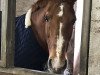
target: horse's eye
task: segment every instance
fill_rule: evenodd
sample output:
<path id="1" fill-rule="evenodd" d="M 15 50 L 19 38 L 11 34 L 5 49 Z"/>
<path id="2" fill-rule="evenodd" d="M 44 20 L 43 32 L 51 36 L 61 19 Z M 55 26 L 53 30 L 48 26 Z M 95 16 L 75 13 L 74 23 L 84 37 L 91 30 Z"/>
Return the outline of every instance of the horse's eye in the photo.
<path id="1" fill-rule="evenodd" d="M 50 19 L 50 16 L 45 15 L 44 18 L 44 19 L 47 23 Z"/>

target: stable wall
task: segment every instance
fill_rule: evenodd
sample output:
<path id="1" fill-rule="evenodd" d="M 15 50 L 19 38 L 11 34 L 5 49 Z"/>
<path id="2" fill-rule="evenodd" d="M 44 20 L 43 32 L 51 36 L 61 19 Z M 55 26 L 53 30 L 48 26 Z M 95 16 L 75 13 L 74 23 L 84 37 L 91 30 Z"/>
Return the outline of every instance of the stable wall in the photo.
<path id="1" fill-rule="evenodd" d="M 90 41 L 89 56 L 89 61 L 88 68 L 89 66 L 88 71 L 88 75 L 100 75 L 100 0 L 92 0 L 92 6 L 91 19 L 90 34 Z"/>
<path id="2" fill-rule="evenodd" d="M 33 5 L 35 1 L 36 1 L 38 0 L 16 0 L 16 16 L 19 16 L 27 12 L 27 10 L 31 7 L 32 3 Z"/>

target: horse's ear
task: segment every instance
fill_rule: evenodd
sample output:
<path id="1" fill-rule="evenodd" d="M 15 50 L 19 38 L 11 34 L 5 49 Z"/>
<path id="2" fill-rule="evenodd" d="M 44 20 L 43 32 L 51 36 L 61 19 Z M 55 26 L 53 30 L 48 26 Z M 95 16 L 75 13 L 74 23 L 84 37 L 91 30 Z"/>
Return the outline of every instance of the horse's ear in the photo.
<path id="1" fill-rule="evenodd" d="M 41 0 L 37 0 L 27 12 L 25 18 L 25 28 L 29 28 L 27 27 L 31 26 L 31 17 L 32 11 L 33 13 L 36 9 L 36 8 L 35 4 L 39 1 Z"/>
<path id="2" fill-rule="evenodd" d="M 73 4 L 77 1 L 75 0 L 63 0 L 61 1 L 66 1 L 72 5 L 75 5 Z"/>
<path id="3" fill-rule="evenodd" d="M 32 8 L 30 8 L 26 14 L 25 19 L 25 28 L 29 28 L 27 27 L 31 26 L 31 18 Z"/>

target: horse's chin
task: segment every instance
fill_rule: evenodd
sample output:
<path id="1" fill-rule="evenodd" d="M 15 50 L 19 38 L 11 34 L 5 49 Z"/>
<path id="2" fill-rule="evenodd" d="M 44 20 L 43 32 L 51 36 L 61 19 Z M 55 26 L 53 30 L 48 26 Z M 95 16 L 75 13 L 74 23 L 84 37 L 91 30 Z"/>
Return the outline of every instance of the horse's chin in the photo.
<path id="1" fill-rule="evenodd" d="M 62 70 L 56 71 L 49 67 L 48 69 L 47 65 L 45 65 L 44 70 L 44 72 L 46 72 L 54 74 L 63 74 L 64 73 L 64 69 Z"/>
<path id="2" fill-rule="evenodd" d="M 59 71 L 55 71 L 51 69 L 48 69 L 47 72 L 54 74 L 61 74 L 68 75 L 72 75 L 72 71 L 71 73 L 70 70 L 66 68 L 66 69 Z"/>
<path id="3" fill-rule="evenodd" d="M 55 69 L 54 66 L 57 64 L 52 63 L 52 60 L 49 60 L 48 63 L 48 68 L 49 72 L 59 74 L 63 74 L 64 70 L 65 70 L 67 65 L 67 61 L 65 61 L 63 66 L 58 68 L 57 69 L 58 65 Z M 56 61 L 55 60 L 55 62 L 56 62 Z M 61 64 L 60 63 L 60 65 L 61 65 Z"/>
<path id="4" fill-rule="evenodd" d="M 50 73 L 59 74 L 63 74 L 64 72 L 64 70 L 54 71 L 56 70 L 48 69 L 49 74 Z"/>
<path id="5" fill-rule="evenodd" d="M 60 69 L 62 70 L 56 71 L 52 69 L 47 67 L 47 65 L 46 63 L 44 71 L 49 73 L 56 74 L 61 74 L 68 75 L 72 75 L 72 72 L 69 70 L 71 69 L 65 68 Z"/>
<path id="6" fill-rule="evenodd" d="M 59 74 L 63 74 L 65 70 L 65 67 L 60 68 L 62 69 L 56 70 L 55 70 L 51 67 L 49 67 L 48 70 L 49 73 Z"/>

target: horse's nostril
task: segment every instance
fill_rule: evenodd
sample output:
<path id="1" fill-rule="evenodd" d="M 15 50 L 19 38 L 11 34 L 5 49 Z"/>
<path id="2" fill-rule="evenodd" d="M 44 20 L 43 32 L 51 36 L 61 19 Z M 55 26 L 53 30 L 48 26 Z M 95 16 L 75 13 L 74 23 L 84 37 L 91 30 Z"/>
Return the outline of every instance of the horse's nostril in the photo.
<path id="1" fill-rule="evenodd" d="M 51 68 L 52 66 L 52 62 L 51 64 L 52 59 L 49 59 L 48 62 L 48 68 Z"/>
<path id="2" fill-rule="evenodd" d="M 68 64 L 68 61 L 66 59 L 65 62 L 64 68 L 66 68 Z"/>

